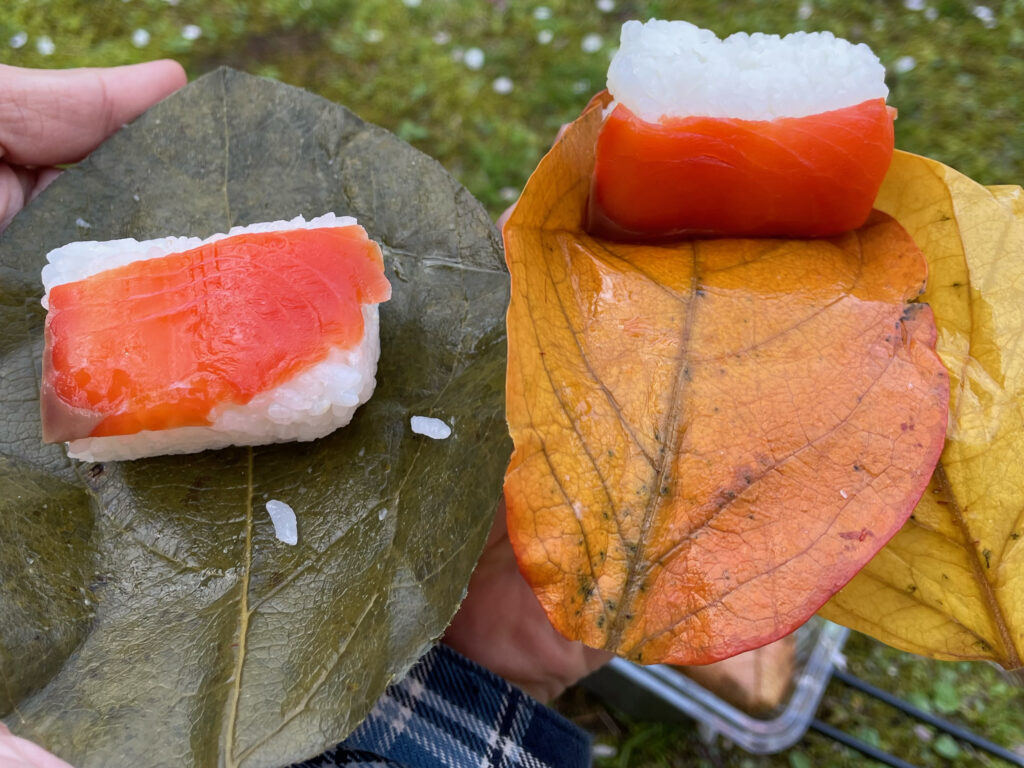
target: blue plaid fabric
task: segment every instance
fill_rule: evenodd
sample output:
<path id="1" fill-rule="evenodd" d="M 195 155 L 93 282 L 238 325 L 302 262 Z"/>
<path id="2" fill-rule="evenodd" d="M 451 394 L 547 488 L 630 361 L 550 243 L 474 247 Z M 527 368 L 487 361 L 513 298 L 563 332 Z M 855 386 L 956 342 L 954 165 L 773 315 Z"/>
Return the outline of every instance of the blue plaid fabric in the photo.
<path id="1" fill-rule="evenodd" d="M 437 645 L 416 664 L 404 680 L 389 687 L 363 723 L 345 741 L 316 759 L 298 764 L 292 768 L 331 768 L 337 766 L 358 766 L 364 768 L 568 768 L 590 766 L 590 738 L 585 732 L 499 677 L 442 645 Z"/>

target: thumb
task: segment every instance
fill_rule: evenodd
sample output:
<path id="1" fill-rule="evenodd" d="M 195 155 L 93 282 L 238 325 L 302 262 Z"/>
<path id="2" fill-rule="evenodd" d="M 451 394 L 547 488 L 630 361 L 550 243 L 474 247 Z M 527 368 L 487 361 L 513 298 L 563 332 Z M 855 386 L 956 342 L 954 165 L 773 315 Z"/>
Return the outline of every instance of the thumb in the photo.
<path id="1" fill-rule="evenodd" d="M 67 763 L 41 748 L 37 745 L 19 737 L 11 735 L 8 729 L 0 724 L 0 768 L 71 768 Z"/>
<path id="2" fill-rule="evenodd" d="M 185 84 L 186 76 L 180 64 L 170 60 L 160 60 L 141 64 L 110 68 L 55 70 L 33 70 L 0 65 L 0 157 L 13 164 L 39 166 L 77 162 L 122 125 L 134 119 L 151 106 Z"/>

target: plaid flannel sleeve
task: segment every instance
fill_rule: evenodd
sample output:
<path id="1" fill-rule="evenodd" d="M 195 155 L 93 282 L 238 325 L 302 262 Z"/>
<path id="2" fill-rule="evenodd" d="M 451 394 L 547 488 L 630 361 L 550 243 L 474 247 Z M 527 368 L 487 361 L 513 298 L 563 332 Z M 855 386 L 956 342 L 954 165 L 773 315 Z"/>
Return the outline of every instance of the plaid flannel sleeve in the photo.
<path id="1" fill-rule="evenodd" d="M 590 738 L 585 732 L 499 677 L 441 644 L 425 655 L 402 681 L 389 687 L 363 723 L 345 741 L 316 759 L 298 764 L 292 768 L 330 768 L 337 766 L 385 768 L 572 768 L 590 765 Z"/>

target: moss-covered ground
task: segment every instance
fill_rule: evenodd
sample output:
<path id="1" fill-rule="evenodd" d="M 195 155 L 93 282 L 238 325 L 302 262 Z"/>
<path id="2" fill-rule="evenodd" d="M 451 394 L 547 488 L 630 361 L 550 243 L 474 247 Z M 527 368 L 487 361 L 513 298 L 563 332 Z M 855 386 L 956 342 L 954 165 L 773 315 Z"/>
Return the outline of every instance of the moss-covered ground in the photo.
<path id="1" fill-rule="evenodd" d="M 561 124 L 572 119 L 599 88 L 622 21 L 629 18 L 684 18 L 724 34 L 739 30 L 777 32 L 824 29 L 871 46 L 889 69 L 890 102 L 898 107 L 897 146 L 942 160 L 986 184 L 1024 182 L 1024 0 L 977 4 L 960 0 L 696 0 L 633 2 L 624 0 L 164 0 L 3 0 L 0 12 L 0 63 L 37 67 L 112 65 L 168 56 L 177 57 L 194 77 L 223 63 L 308 88 L 393 131 L 447 166 L 495 215 L 514 199 Z M 852 672 L 925 708 L 965 724 L 1001 744 L 1024 751 L 1024 694 L 984 664 L 946 664 L 911 657 L 855 635 L 846 650 Z M 782 756 L 753 757 L 719 743 L 714 749 L 701 744 L 695 727 L 630 721 L 609 706 L 575 689 L 558 704 L 594 732 L 610 756 L 598 758 L 599 766 L 771 766 L 866 765 L 866 760 L 813 733 Z M 833 683 L 820 710 L 821 718 L 921 766 L 979 766 L 1002 765 Z"/>

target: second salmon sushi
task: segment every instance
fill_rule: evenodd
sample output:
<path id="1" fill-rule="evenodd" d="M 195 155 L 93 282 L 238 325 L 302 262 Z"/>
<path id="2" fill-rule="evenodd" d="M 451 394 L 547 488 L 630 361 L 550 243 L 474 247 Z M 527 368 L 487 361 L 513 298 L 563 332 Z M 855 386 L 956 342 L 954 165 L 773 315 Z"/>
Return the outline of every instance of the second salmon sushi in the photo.
<path id="1" fill-rule="evenodd" d="M 306 221 L 302 218 L 239 227 L 207 239 L 171 237 L 140 242 L 133 240 L 71 243 L 50 253 L 43 275 L 47 316 L 41 399 L 44 440 L 69 443 L 70 456 L 88 460 L 124 459 L 221 447 L 319 438 L 344 425 L 373 392 L 379 351 L 378 304 L 391 296 L 380 248 L 353 219 L 328 214 Z"/>
<path id="2" fill-rule="evenodd" d="M 816 237 L 833 235 L 859 227 L 868 217 L 894 149 L 893 112 L 885 103 L 884 67 L 865 44 L 854 45 L 829 33 L 796 33 L 786 36 L 739 33 L 724 39 L 686 22 L 652 20 L 644 24 L 632 20 L 623 26 L 620 47 L 608 69 L 608 90 L 613 100 L 597 143 L 589 228 L 597 233 L 626 238 L 724 236 Z"/>

